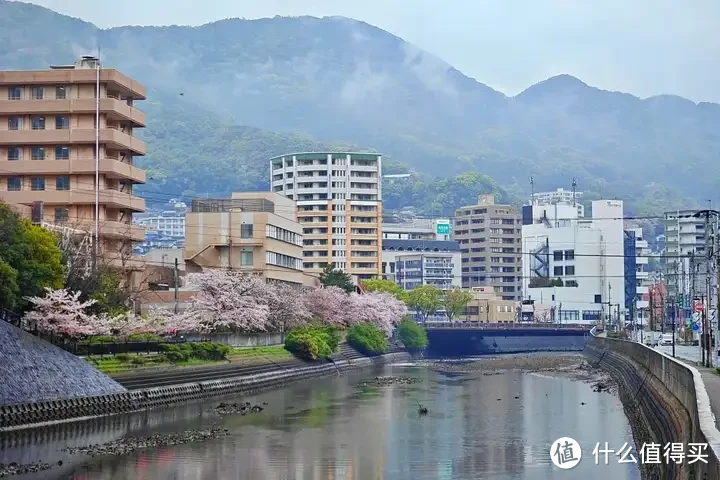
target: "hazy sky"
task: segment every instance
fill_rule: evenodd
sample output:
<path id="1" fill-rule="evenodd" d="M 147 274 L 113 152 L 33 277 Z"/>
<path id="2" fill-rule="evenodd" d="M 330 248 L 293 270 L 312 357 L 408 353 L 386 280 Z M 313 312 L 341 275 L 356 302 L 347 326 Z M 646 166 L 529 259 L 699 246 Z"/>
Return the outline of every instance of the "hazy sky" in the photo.
<path id="1" fill-rule="evenodd" d="M 509 95 L 514 95 L 531 84 L 558 73 L 568 73 L 601 88 L 628 92 L 643 97 L 663 93 L 676 94 L 698 101 L 720 101 L 720 0 L 343 0 L 121 0 L 34 0 L 33 3 L 92 22 L 100 27 L 127 25 L 197 25 L 229 17 L 259 18 L 280 15 L 342 15 L 365 21 L 389 31 L 437 55 L 463 72 Z"/>

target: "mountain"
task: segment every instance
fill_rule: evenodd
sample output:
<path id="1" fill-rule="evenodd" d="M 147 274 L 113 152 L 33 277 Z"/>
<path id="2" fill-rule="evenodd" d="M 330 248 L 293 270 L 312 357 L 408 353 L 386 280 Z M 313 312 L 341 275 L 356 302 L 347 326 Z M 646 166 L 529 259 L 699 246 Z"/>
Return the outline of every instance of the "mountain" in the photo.
<path id="1" fill-rule="evenodd" d="M 437 58 L 383 30 L 355 20 L 339 17 L 305 17 L 252 20 L 228 19 L 197 27 L 124 27 L 101 30 L 84 21 L 67 17 L 37 6 L 0 0 L 0 64 L 5 68 L 42 68 L 49 64 L 69 62 L 100 47 L 103 63 L 133 76 L 150 88 L 150 101 L 145 102 L 150 121 L 147 135 L 151 143 L 147 164 L 169 182 L 178 182 L 177 189 L 199 192 L 220 188 L 225 175 L 248 186 L 265 180 L 266 154 L 314 147 L 352 145 L 381 152 L 416 172 L 434 176 L 454 176 L 470 171 L 492 178 L 518 196 L 529 194 L 529 177 L 534 176 L 536 190 L 568 186 L 575 176 L 587 198 L 624 197 L 638 215 L 714 197 L 720 182 L 710 173 L 720 150 L 720 105 L 696 103 L 670 95 L 641 99 L 628 94 L 598 90 L 567 74 L 550 78 L 510 98 L 467 76 Z M 183 172 L 214 171 L 213 178 L 174 176 L 181 164 Z M 221 151 L 225 159 L 214 166 L 213 153 Z M 201 128 L 210 135 L 193 135 Z M 423 182 L 436 182 L 430 177 L 423 177 Z"/>

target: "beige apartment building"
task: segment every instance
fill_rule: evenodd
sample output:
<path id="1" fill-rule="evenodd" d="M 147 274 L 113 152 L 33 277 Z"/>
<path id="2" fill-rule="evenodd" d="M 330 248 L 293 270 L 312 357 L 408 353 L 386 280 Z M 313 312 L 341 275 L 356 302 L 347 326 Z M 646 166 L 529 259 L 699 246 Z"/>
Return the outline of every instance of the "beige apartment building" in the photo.
<path id="1" fill-rule="evenodd" d="M 364 153 L 316 152 L 285 155 L 270 159 L 270 183 L 272 191 L 296 202 L 298 220 L 303 228 L 303 254 L 305 271 L 318 275 L 329 262 L 361 280 L 381 276 L 382 236 L 382 167 L 382 155 Z"/>
<path id="2" fill-rule="evenodd" d="M 462 255 L 461 271 L 463 288 L 470 288 L 478 286 L 491 286 L 499 297 L 504 300 L 517 301 L 521 300 L 522 268 L 521 261 L 522 223 L 515 206 L 495 204 L 494 195 L 479 195 L 477 204 L 456 209 L 453 239 L 459 243 Z"/>
<path id="3" fill-rule="evenodd" d="M 185 264 L 187 273 L 199 272 L 205 269 L 230 268 L 258 273 L 268 280 L 284 282 L 298 286 L 319 286 L 319 277 L 303 273 L 303 243 L 302 228 L 295 218 L 295 201 L 271 192 L 251 192 L 247 193 L 233 193 L 231 199 L 196 199 L 192 201 L 191 210 L 186 214 L 185 221 L 186 236 L 184 254 Z"/>
<path id="4" fill-rule="evenodd" d="M 112 257 L 130 253 L 132 241 L 141 241 L 145 237 L 143 228 L 132 224 L 133 213 L 145 211 L 145 200 L 133 194 L 133 185 L 145 183 L 146 172 L 134 165 L 133 157 L 145 154 L 145 144 L 134 136 L 135 129 L 145 127 L 145 114 L 135 107 L 135 101 L 146 99 L 146 90 L 142 85 L 114 69 L 102 68 L 94 57 L 84 57 L 74 65 L 53 66 L 46 70 L 28 71 L 0 71 L 0 199 L 8 203 L 34 207 L 33 221 L 64 226 L 94 234 L 96 229 L 96 197 L 97 193 L 99 234 L 102 252 Z M 99 181 L 96 189 L 96 168 Z"/>
<path id="5" fill-rule="evenodd" d="M 458 316 L 458 320 L 463 321 L 486 323 L 512 323 L 516 322 L 517 316 L 517 309 L 518 303 L 510 300 L 503 300 L 499 295 L 495 293 L 494 288 L 489 285 L 484 287 L 473 287 L 471 291 L 473 298 L 467 306 L 464 314 Z"/>

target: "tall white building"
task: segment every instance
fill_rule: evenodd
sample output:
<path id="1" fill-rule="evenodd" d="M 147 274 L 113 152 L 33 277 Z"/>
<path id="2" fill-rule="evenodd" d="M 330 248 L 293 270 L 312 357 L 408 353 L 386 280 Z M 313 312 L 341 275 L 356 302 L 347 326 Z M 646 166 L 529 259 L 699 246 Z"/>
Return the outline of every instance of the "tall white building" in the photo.
<path id="1" fill-rule="evenodd" d="M 538 205 L 551 205 L 555 204 L 574 205 L 578 208 L 578 217 L 584 217 L 584 207 L 582 204 L 582 200 L 583 192 L 578 192 L 568 191 L 562 188 L 556 189 L 558 190 L 546 192 L 538 192 L 533 194 L 533 204 Z"/>
<path id="2" fill-rule="evenodd" d="M 619 323 L 624 319 L 625 303 L 623 202 L 615 200 L 601 200 L 592 202 L 593 218 L 580 217 L 576 206 L 563 204 L 523 206 L 522 248 L 523 288 L 524 300 L 532 300 L 537 305 L 549 308 L 550 320 L 559 323 L 579 323 L 594 324 L 600 321 Z"/>
<path id="3" fill-rule="evenodd" d="M 318 274 L 329 263 L 361 279 L 378 277 L 381 273 L 382 218 L 381 187 L 382 167 L 382 155 L 366 153 L 316 152 L 284 155 L 270 159 L 270 180 L 271 190 L 296 201 L 298 222 L 303 226 L 304 258 L 304 271 Z"/>
<path id="4" fill-rule="evenodd" d="M 445 290 L 461 286 L 461 254 L 460 247 L 457 242 L 444 240 L 424 240 L 384 239 L 382 247 L 382 264 L 383 278 L 394 281 L 404 289 L 409 290 L 421 285 L 432 285 Z"/>
<path id="5" fill-rule="evenodd" d="M 637 323 L 642 320 L 643 324 L 647 324 L 649 313 L 647 310 L 649 306 L 648 296 L 650 287 L 654 281 L 649 270 L 649 261 L 651 254 L 648 242 L 644 239 L 642 228 L 632 228 L 625 231 L 626 236 L 634 241 L 634 256 L 635 271 L 633 275 L 629 275 L 626 270 L 626 278 L 635 280 L 635 285 L 634 289 L 635 295 L 634 304 L 635 308 L 634 313 Z M 631 305 L 626 305 L 629 310 Z"/>

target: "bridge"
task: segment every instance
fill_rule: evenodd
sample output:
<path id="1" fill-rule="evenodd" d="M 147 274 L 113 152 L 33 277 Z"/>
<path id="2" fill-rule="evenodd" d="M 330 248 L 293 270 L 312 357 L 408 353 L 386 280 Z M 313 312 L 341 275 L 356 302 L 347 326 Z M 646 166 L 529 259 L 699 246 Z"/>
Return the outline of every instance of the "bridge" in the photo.
<path id="1" fill-rule="evenodd" d="M 594 326 L 578 324 L 520 323 L 443 322 L 442 322 L 432 322 L 424 325 L 427 331 L 429 341 L 426 356 L 450 357 L 514 353 L 566 351 L 583 351 L 589 337 L 594 335 Z"/>

